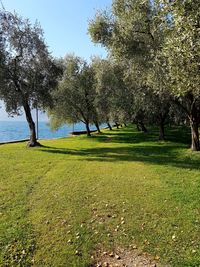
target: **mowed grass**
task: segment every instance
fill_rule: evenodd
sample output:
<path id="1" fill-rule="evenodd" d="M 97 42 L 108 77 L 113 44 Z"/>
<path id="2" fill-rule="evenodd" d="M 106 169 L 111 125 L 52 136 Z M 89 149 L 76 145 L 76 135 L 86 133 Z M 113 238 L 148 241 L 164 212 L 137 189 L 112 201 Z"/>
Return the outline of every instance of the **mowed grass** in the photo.
<path id="1" fill-rule="evenodd" d="M 200 152 L 191 152 L 189 148 L 190 137 L 187 129 L 169 129 L 167 134 L 169 142 L 157 142 L 157 132 L 153 129 L 147 134 L 136 131 L 134 127 L 129 127 L 111 131 L 105 130 L 102 135 L 94 135 L 90 138 L 84 136 L 45 141 L 41 141 L 43 147 L 29 149 L 24 143 L 4 145 L 0 145 L 0 185 L 1 189 L 0 214 L 0 241 L 1 251 L 0 266 L 19 266 L 84 267 L 88 267 L 92 262 L 91 256 L 95 254 L 95 250 L 112 251 L 118 247 L 130 249 L 130 245 L 136 246 L 140 250 L 148 253 L 158 261 L 158 266 L 200 266 Z"/>

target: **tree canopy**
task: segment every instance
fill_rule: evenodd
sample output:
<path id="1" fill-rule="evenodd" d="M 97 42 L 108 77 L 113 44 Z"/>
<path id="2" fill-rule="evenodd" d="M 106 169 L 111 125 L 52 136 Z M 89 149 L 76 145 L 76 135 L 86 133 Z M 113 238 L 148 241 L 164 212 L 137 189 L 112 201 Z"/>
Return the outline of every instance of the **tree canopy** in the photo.
<path id="1" fill-rule="evenodd" d="M 148 92 L 150 87 L 156 95 L 164 99 L 166 95 L 170 95 L 172 101 L 179 105 L 188 116 L 190 123 L 192 135 L 192 150 L 200 150 L 198 129 L 199 123 L 199 106 L 200 70 L 199 66 L 200 46 L 200 28 L 199 24 L 200 18 L 199 1 L 165 1 L 159 0 L 155 1 L 123 0 L 114 0 L 111 12 L 105 11 L 98 12 L 93 20 L 90 21 L 89 28 L 89 32 L 92 39 L 95 43 L 99 43 L 106 47 L 114 57 L 119 59 L 124 58 L 128 67 L 131 61 L 131 69 L 137 67 L 139 73 L 142 70 L 145 74 L 142 81 Z M 163 108 L 163 100 L 161 104 Z"/>
<path id="2" fill-rule="evenodd" d="M 159 139 L 164 140 L 165 136 L 164 128 L 166 123 L 170 121 L 174 123 L 183 122 L 191 126 L 191 143 L 192 150 L 200 150 L 199 134 L 198 130 L 200 121 L 200 15 L 199 4 L 197 0 L 173 1 L 157 0 L 153 1 L 145 0 L 113 0 L 112 9 L 99 11 L 89 24 L 89 33 L 93 42 L 98 43 L 107 48 L 109 56 L 105 59 L 93 56 L 90 63 L 73 54 L 56 61 L 50 54 L 44 40 L 42 30 L 38 22 L 33 25 L 28 21 L 15 14 L 10 13 L 3 10 L 0 14 L 0 25 L 1 29 L 0 42 L 0 72 L 1 82 L 0 97 L 6 104 L 7 111 L 11 114 L 18 114 L 24 109 L 31 133 L 31 145 L 36 145 L 35 127 L 31 114 L 31 108 L 38 107 L 47 109 L 50 117 L 52 127 L 56 128 L 65 123 L 84 122 L 87 132 L 90 136 L 89 124 L 95 124 L 100 134 L 99 124 L 107 123 L 110 130 L 112 121 L 116 125 L 128 122 L 135 122 L 140 130 L 147 131 L 145 124 L 156 124 L 160 130 Z"/>
<path id="3" fill-rule="evenodd" d="M 43 108 L 50 104 L 51 101 L 50 96 L 50 92 L 57 84 L 57 78 L 60 73 L 60 70 L 57 65 L 56 62 L 49 53 L 43 37 L 43 32 L 37 21 L 33 26 L 28 19 L 24 19 L 15 13 L 12 13 L 1 10 L 0 13 L 0 21 L 1 39 L 0 52 L 2 59 L 0 68 L 1 77 L 0 98 L 3 99 L 6 105 L 6 109 L 9 114 L 19 114 L 23 107 L 30 130 L 30 141 L 29 145 L 33 146 L 37 145 L 35 129 L 35 125 L 31 113 L 31 108 L 38 107 Z"/>
<path id="4" fill-rule="evenodd" d="M 94 122 L 96 114 L 94 103 L 95 98 L 94 77 L 93 69 L 83 60 L 81 58 L 74 55 L 67 55 L 63 61 L 63 69 L 64 71 L 63 76 L 56 90 L 52 94 L 54 101 L 53 107 L 49 110 L 49 114 L 51 121 L 52 127 L 56 128 L 68 122 L 69 123 L 83 122 L 86 126 L 87 132 L 89 136 L 90 134 L 89 124 Z"/>

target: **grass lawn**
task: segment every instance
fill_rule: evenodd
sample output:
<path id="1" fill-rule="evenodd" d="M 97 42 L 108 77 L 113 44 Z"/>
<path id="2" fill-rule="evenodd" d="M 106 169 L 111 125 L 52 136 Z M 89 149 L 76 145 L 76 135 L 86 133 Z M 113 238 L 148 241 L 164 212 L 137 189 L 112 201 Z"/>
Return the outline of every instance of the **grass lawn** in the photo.
<path id="1" fill-rule="evenodd" d="M 23 143 L 4 145 L 0 146 L 0 243 L 1 250 L 0 259 L 0 266 L 16 266 L 83 267 L 90 266 L 91 256 L 97 249 L 112 250 L 118 247 L 127 248 L 131 245 L 136 245 L 138 249 L 149 254 L 158 261 L 158 266 L 200 266 L 200 152 L 191 152 L 188 145 L 190 141 L 187 131 L 182 129 L 169 129 L 167 134 L 170 141 L 164 142 L 157 142 L 157 134 L 153 129 L 149 135 L 138 132 L 132 127 L 111 131 L 105 130 L 102 135 L 94 135 L 90 138 L 84 136 L 45 141 L 41 141 L 43 147 L 30 149 Z"/>

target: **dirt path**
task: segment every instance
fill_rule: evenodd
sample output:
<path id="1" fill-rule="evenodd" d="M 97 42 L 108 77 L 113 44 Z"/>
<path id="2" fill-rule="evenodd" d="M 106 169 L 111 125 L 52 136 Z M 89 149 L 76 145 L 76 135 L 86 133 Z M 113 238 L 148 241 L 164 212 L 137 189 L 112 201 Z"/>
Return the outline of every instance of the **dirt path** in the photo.
<path id="1" fill-rule="evenodd" d="M 138 249 L 132 249 L 128 250 L 118 249 L 114 252 L 98 251 L 96 255 L 92 257 L 94 257 L 94 264 L 90 267 L 157 267 L 161 266 L 159 263 L 159 257 L 157 258 L 153 258 L 149 255 L 145 253 L 140 252 Z"/>

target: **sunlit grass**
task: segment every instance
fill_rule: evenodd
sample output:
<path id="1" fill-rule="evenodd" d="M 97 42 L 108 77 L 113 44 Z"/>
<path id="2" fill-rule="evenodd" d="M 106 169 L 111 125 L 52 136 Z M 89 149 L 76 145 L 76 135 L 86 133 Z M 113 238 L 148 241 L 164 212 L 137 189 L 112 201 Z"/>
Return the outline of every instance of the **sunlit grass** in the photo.
<path id="1" fill-rule="evenodd" d="M 91 256 L 97 248 L 110 249 L 135 245 L 144 252 L 150 253 L 152 257 L 160 258 L 160 263 L 166 263 L 172 266 L 200 266 L 200 170 L 200 154 L 189 151 L 187 130 L 183 129 L 172 129 L 168 131 L 169 142 L 157 142 L 157 133 L 153 130 L 148 134 L 139 133 L 131 127 L 113 131 L 106 131 L 101 135 L 95 135 L 90 138 L 84 136 L 53 140 L 41 141 L 43 147 L 31 149 L 26 148 L 25 143 L 5 145 L 0 146 L 1 194 L 1 255 L 0 266 L 78 266 L 88 266 L 91 262 Z"/>

